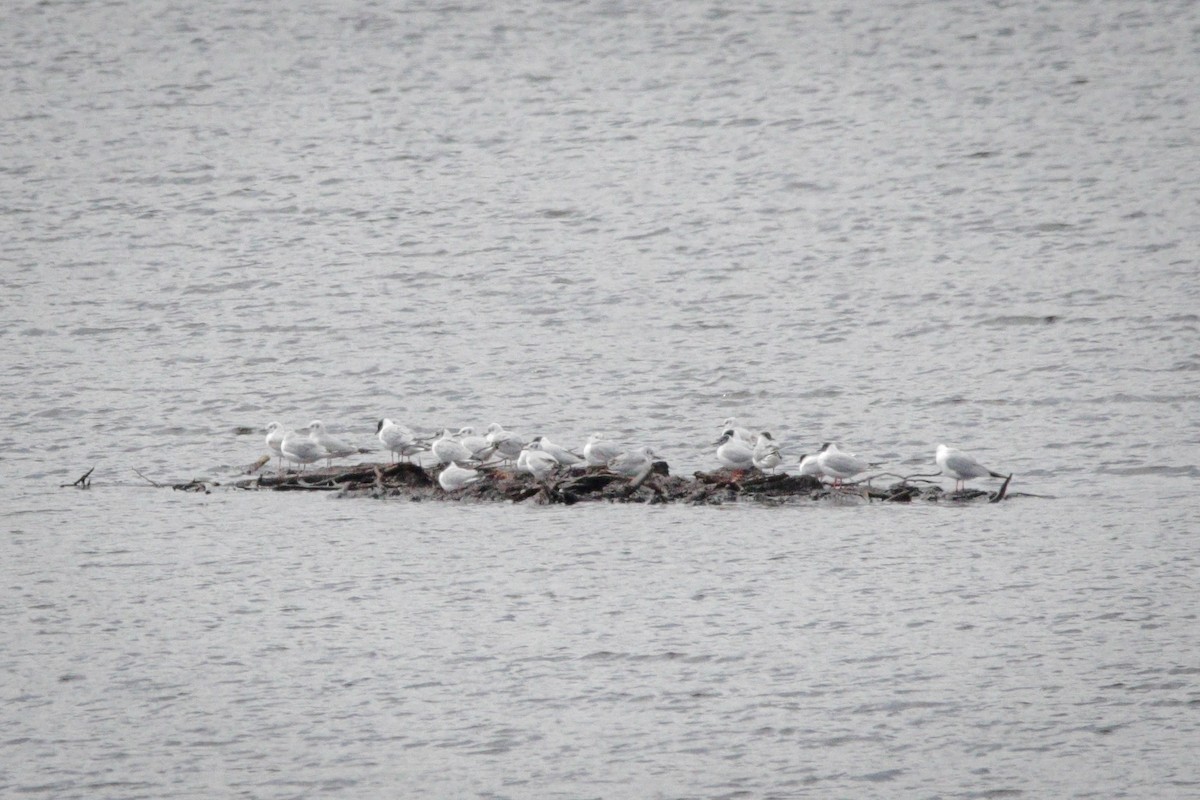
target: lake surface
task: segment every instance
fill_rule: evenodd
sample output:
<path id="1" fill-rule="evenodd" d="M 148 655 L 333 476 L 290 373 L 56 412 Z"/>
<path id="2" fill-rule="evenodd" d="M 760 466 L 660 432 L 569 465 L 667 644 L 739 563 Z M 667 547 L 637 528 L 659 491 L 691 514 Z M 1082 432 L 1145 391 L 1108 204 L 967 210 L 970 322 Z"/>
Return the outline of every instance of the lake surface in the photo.
<path id="1" fill-rule="evenodd" d="M 0 796 L 52 798 L 371 797 L 1200 797 L 1200 593 L 1196 537 L 1200 515 L 1200 175 L 1197 165 L 1200 6 L 1190 3 L 625 4 L 146 3 L 13 3 L 0 10 L 0 520 Z M 1029 496 L 989 506 L 816 504 L 782 508 L 469 505 L 155 489 L 142 479 L 230 481 L 265 452 L 260 431 L 272 419 L 296 428 L 314 419 L 364 447 L 384 415 L 425 430 L 492 423 L 577 446 L 593 431 L 656 449 L 679 474 L 717 466 L 711 444 L 726 416 L 781 438 L 791 461 L 830 440 L 905 474 L 931 472 L 938 441 L 971 451 Z M 90 492 L 57 488 L 95 466 Z"/>

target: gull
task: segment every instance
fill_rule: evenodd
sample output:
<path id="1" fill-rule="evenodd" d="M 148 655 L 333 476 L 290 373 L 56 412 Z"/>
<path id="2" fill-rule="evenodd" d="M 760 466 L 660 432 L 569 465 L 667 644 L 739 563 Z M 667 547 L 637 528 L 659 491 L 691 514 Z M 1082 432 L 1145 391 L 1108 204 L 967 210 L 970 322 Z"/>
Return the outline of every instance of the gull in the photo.
<path id="1" fill-rule="evenodd" d="M 603 435 L 597 432 L 592 434 L 587 441 L 584 448 L 584 457 L 589 466 L 607 466 L 610 461 L 622 455 L 622 451 L 618 445 L 605 439 Z"/>
<path id="2" fill-rule="evenodd" d="M 954 478 L 956 482 L 956 491 L 960 491 L 965 488 L 965 482 L 974 478 L 985 477 L 1002 478 L 1006 476 L 992 471 L 981 464 L 973 457 L 960 451 L 950 448 L 943 444 L 938 444 L 936 449 L 935 460 L 943 475 Z"/>
<path id="3" fill-rule="evenodd" d="M 465 426 L 460 428 L 456 435 L 456 437 L 463 446 L 472 453 L 474 458 L 481 460 L 488 458 L 492 454 L 493 450 L 484 436 L 476 435 L 474 426 Z"/>
<path id="4" fill-rule="evenodd" d="M 309 425 L 310 439 L 322 447 L 326 452 L 327 467 L 332 465 L 333 458 L 344 458 L 358 453 L 358 449 L 331 435 L 327 432 L 322 422 L 314 419 Z"/>
<path id="5" fill-rule="evenodd" d="M 276 421 L 272 421 L 266 426 L 267 435 L 265 441 L 266 445 L 271 453 L 280 459 L 280 470 L 282 470 L 282 463 L 283 457 L 280 446 L 284 438 L 288 432 L 284 429 L 280 423 Z"/>
<path id="6" fill-rule="evenodd" d="M 774 472 L 775 468 L 782 463 L 782 456 L 779 447 L 770 433 L 763 431 L 759 436 L 753 452 L 753 464 L 761 470 Z"/>
<path id="7" fill-rule="evenodd" d="M 543 436 L 539 435 L 534 438 L 531 444 L 536 443 L 539 449 L 551 456 L 558 464 L 569 467 L 585 462 L 583 458 L 568 450 L 552 442 Z"/>
<path id="8" fill-rule="evenodd" d="M 488 428 L 486 437 L 488 444 L 498 452 L 506 462 L 516 458 L 524 447 L 523 438 L 512 432 L 507 431 L 498 423 L 491 423 Z"/>
<path id="9" fill-rule="evenodd" d="M 867 469 L 876 465 L 865 461 L 852 454 L 841 452 L 834 443 L 827 442 L 822 447 L 817 458 L 817 462 L 824 473 L 834 479 L 834 486 L 840 485 L 843 480 L 851 478 Z"/>
<path id="10" fill-rule="evenodd" d="M 724 431 L 720 438 L 712 444 L 717 446 L 716 456 L 722 465 L 737 470 L 745 470 L 753 466 L 754 452 L 750 445 L 738 437 L 734 429 L 730 428 Z"/>
<path id="11" fill-rule="evenodd" d="M 737 426 L 735 418 L 730 417 L 725 419 L 721 426 L 722 435 L 727 431 L 732 430 L 733 434 L 736 438 L 753 447 L 756 441 L 756 437 L 746 428 Z"/>
<path id="12" fill-rule="evenodd" d="M 394 461 L 397 456 L 407 461 L 409 457 L 424 450 L 423 446 L 417 442 L 413 433 L 407 426 L 394 422 L 390 419 L 386 418 L 380 420 L 377 426 L 377 436 L 387 450 L 391 452 Z"/>
<path id="13" fill-rule="evenodd" d="M 458 490 L 479 480 L 481 476 L 477 470 L 461 466 L 456 462 L 451 462 L 438 474 L 438 483 L 447 492 Z"/>
<path id="14" fill-rule="evenodd" d="M 619 475 L 632 478 L 638 478 L 652 469 L 656 456 L 651 447 L 643 446 L 621 454 L 609 460 L 606 465 L 609 470 Z"/>
<path id="15" fill-rule="evenodd" d="M 473 453 L 454 437 L 449 429 L 443 429 L 439 438 L 432 442 L 431 449 L 440 464 L 450 464 L 456 462 L 467 462 L 473 459 Z"/>
<path id="16" fill-rule="evenodd" d="M 312 440 L 310 436 L 310 427 L 307 427 L 288 432 L 284 437 L 280 446 L 282 457 L 299 465 L 306 465 L 327 457 L 328 453 L 318 442 Z"/>
<path id="17" fill-rule="evenodd" d="M 813 476 L 819 479 L 826 474 L 819 464 L 818 454 L 806 454 L 801 456 L 799 463 L 799 474 Z"/>
<path id="18" fill-rule="evenodd" d="M 559 467 L 559 462 L 551 455 L 541 449 L 539 441 L 534 441 L 520 451 L 517 460 L 517 469 L 532 474 L 537 481 L 543 481 Z"/>

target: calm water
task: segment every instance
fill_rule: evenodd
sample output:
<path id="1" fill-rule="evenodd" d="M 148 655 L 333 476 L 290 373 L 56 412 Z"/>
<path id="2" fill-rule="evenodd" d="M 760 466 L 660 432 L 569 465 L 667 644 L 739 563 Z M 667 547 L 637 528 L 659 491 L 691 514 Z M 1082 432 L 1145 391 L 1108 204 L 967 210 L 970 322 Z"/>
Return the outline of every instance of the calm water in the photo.
<path id="1" fill-rule="evenodd" d="M 18 3 L 0 9 L 0 519 L 0 795 L 30 797 L 1200 797 L 1200 603 L 1195 536 L 1200 505 L 1200 278 L 1197 271 L 1200 8 L 1192 3 L 713 5 L 700 3 L 495 5 Z M 228 480 L 263 452 L 259 428 L 274 418 L 296 427 L 314 419 L 366 446 L 381 415 L 424 428 L 491 423 L 577 445 L 593 430 L 658 450 L 681 472 L 716 466 L 709 443 L 729 415 L 777 435 L 794 456 L 830 439 L 904 473 L 931 472 L 934 445 L 945 440 L 1016 476 L 1013 489 L 1046 496 L 984 507 L 586 508 L 466 507 L 224 492 L 199 497 L 152 489 L 139 478 Z M 95 465 L 92 492 L 57 489 Z"/>

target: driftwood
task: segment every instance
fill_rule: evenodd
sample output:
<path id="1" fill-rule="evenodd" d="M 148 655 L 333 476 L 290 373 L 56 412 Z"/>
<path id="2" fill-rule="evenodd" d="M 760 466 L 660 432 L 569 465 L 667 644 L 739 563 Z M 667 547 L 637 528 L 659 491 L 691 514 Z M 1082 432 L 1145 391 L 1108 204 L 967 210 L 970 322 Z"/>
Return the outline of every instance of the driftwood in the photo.
<path id="1" fill-rule="evenodd" d="M 194 479 L 190 481 L 167 484 L 155 481 L 143 474 L 140 470 L 134 469 L 133 471 L 144 480 L 156 488 L 164 488 L 169 487 L 176 491 L 181 491 L 207 494 L 211 493 L 210 486 L 220 486 L 218 483 L 201 479 Z"/>
<path id="2" fill-rule="evenodd" d="M 803 502 L 997 502 L 1007 498 L 1011 474 L 996 493 L 973 489 L 952 493 L 917 477 L 891 476 L 900 479 L 882 488 L 870 484 L 881 476 L 834 488 L 808 475 L 767 474 L 754 469 L 739 471 L 723 469 L 712 472 L 697 472 L 690 478 L 670 475 L 667 463 L 659 461 L 650 470 L 632 479 L 599 468 L 566 468 L 540 482 L 530 475 L 507 467 L 482 467 L 480 480 L 450 493 L 436 483 L 440 467 L 424 468 L 416 464 L 404 462 L 388 465 L 371 463 L 256 477 L 235 482 L 234 486 L 246 490 L 305 491 L 331 491 L 342 497 L 392 497 L 411 501 L 524 502 L 568 505 L 588 501 L 717 505 L 733 502 L 753 502 L 770 505 Z"/>
<path id="3" fill-rule="evenodd" d="M 265 455 L 261 457 L 254 463 L 243 468 L 243 473 L 248 475 L 255 474 L 260 469 L 268 464 L 271 459 L 271 455 Z"/>
<path id="4" fill-rule="evenodd" d="M 74 482 L 69 484 L 60 484 L 59 488 L 77 488 L 85 490 L 90 488 L 91 484 L 90 477 L 95 468 L 95 465 Z"/>

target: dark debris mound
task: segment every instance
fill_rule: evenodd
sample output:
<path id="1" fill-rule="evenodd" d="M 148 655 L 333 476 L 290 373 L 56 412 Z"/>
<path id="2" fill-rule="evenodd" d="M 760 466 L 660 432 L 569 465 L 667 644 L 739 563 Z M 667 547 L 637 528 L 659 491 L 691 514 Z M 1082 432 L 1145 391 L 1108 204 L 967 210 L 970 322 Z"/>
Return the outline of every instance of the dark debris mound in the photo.
<path id="1" fill-rule="evenodd" d="M 480 480 L 452 493 L 442 489 L 436 480 L 441 467 L 426 469 L 413 463 L 373 464 L 262 476 L 235 484 L 240 488 L 285 491 L 336 491 L 342 497 L 392 497 L 413 501 L 526 502 L 569 505 L 584 502 L 723 504 L 734 502 L 755 502 L 770 505 L 810 501 L 852 502 L 977 501 L 997 502 L 1006 496 L 1009 480 L 994 494 L 975 489 L 949 494 L 936 485 L 902 480 L 884 488 L 862 483 L 834 488 L 809 475 L 766 474 L 756 469 L 697 472 L 690 478 L 672 476 L 666 463 L 659 461 L 650 473 L 631 478 L 611 473 L 603 468 L 565 469 L 542 482 L 509 466 L 482 468 Z"/>

